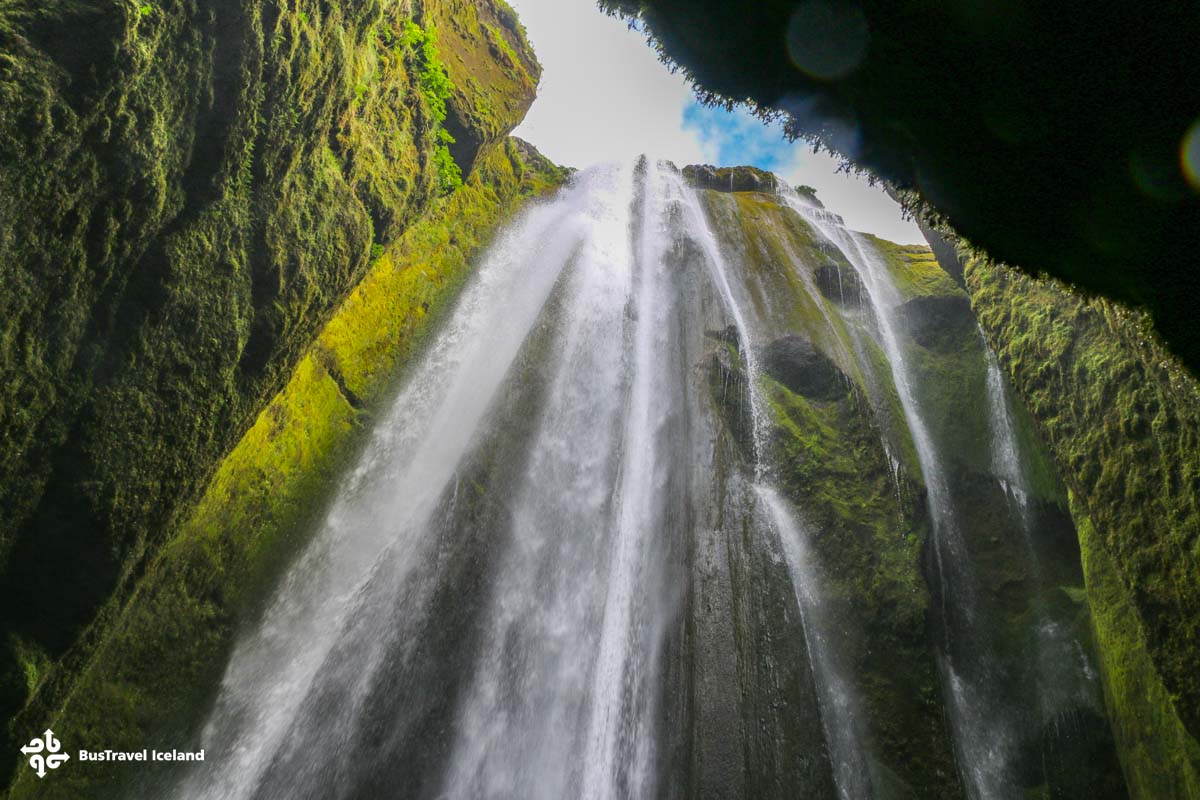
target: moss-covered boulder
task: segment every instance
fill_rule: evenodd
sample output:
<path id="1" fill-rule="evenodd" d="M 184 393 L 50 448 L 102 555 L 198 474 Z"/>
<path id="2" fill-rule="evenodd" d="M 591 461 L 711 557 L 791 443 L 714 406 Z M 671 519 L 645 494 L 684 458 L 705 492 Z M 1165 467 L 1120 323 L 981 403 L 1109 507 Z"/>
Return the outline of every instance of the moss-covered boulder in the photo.
<path id="1" fill-rule="evenodd" d="M 767 374 L 789 391 L 812 399 L 823 400 L 831 399 L 842 392 L 847 380 L 831 361 L 816 349 L 809 341 L 798 336 L 787 336 L 771 342 L 764 348 L 760 358 L 761 365 Z"/>
<path id="2" fill-rule="evenodd" d="M 771 193 L 777 191 L 781 184 L 776 176 L 771 173 L 750 166 L 724 167 L 715 167 L 708 165 L 689 165 L 682 170 L 683 177 L 692 185 L 699 188 L 725 192 L 764 192 Z"/>

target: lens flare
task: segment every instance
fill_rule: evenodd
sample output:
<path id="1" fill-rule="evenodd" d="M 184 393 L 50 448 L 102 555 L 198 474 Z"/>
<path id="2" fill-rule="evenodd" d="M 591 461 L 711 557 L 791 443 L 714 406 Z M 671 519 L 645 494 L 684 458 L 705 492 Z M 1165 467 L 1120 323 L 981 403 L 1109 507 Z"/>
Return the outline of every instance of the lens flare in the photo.
<path id="1" fill-rule="evenodd" d="M 1180 154 L 1182 169 L 1186 179 L 1193 189 L 1200 191 L 1200 119 L 1197 119 L 1191 126 L 1182 141 Z"/>
<path id="2" fill-rule="evenodd" d="M 809 75 L 824 80 L 833 80 L 845 77 L 857 69 L 863 61 L 869 45 L 869 32 L 866 20 L 860 9 L 825 0 L 807 0 L 798 7 L 790 19 L 787 34 L 787 46 L 794 64 Z"/>

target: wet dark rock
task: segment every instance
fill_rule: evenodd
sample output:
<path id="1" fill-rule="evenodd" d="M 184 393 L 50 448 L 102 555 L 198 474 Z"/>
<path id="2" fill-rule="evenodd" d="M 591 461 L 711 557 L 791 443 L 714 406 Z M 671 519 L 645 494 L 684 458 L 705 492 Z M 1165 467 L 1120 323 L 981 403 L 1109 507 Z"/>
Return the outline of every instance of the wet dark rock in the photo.
<path id="1" fill-rule="evenodd" d="M 935 346 L 944 336 L 959 336 L 975 323 L 969 301 L 965 295 L 940 295 L 915 297 L 898 307 L 897 314 L 904 327 L 920 345 L 927 347 Z"/>
<path id="2" fill-rule="evenodd" d="M 843 376 L 836 366 L 808 340 L 798 336 L 787 336 L 772 342 L 764 348 L 761 357 L 763 370 L 774 379 L 794 393 L 816 400 L 834 400 L 844 393 Z"/>
<path id="3" fill-rule="evenodd" d="M 852 268 L 841 264 L 830 263 L 821 266 L 815 270 L 814 276 L 817 286 L 823 295 L 834 302 L 846 306 L 857 307 L 862 305 L 864 288 L 857 274 Z"/>

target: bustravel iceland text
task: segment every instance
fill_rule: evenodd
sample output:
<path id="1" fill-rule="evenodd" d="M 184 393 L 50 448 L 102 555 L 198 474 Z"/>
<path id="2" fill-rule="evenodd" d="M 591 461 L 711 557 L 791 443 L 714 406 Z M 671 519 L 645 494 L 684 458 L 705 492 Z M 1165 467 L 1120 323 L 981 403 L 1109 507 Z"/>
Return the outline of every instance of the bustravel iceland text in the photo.
<path id="1" fill-rule="evenodd" d="M 175 750 L 163 751 L 143 749 L 144 750 L 131 752 L 110 750 L 98 751 L 79 750 L 79 761 L 204 761 L 205 751 L 179 751 Z"/>

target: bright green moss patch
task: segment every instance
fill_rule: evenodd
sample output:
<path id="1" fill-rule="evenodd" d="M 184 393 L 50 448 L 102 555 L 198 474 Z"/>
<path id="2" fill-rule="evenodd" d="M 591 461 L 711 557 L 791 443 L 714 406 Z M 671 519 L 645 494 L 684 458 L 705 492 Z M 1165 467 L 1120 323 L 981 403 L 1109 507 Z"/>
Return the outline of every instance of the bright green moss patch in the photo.
<path id="1" fill-rule="evenodd" d="M 871 234 L 861 234 L 884 258 L 896 287 L 905 299 L 923 296 L 962 296 L 962 290 L 939 264 L 931 249 L 924 245 L 900 245 L 879 238 Z"/>
<path id="2" fill-rule="evenodd" d="M 1164 686 L 1146 645 L 1143 628 L 1133 599 L 1096 529 L 1077 503 L 1072 503 L 1082 551 L 1084 572 L 1110 718 L 1131 796 L 1137 800 L 1160 798 L 1200 798 L 1200 744 L 1181 724 L 1170 692 Z"/>

